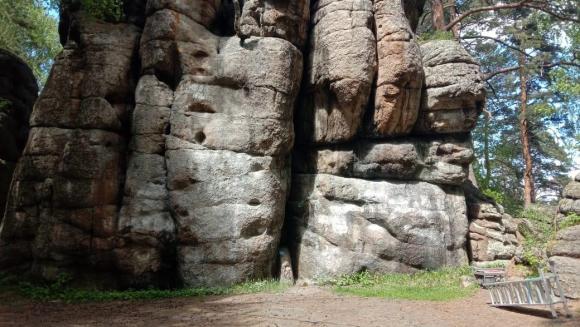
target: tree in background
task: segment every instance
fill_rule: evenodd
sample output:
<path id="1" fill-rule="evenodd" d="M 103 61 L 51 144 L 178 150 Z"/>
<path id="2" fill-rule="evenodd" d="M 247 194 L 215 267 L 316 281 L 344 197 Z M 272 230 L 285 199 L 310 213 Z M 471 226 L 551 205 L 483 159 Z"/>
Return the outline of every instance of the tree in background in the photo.
<path id="1" fill-rule="evenodd" d="M 0 0 L 0 40 L 0 47 L 13 53 L 22 59 L 30 66 L 41 85 L 44 84 L 51 66 L 53 58 L 57 55 L 61 48 L 57 30 L 58 20 L 48 13 L 50 2 L 39 0 Z"/>
<path id="2" fill-rule="evenodd" d="M 561 190 L 565 174 L 571 165 L 570 156 L 578 152 L 578 85 L 579 67 L 576 55 L 578 47 L 578 14 L 575 1 L 523 1 L 501 2 L 490 0 L 431 0 L 427 4 L 422 22 L 422 32 L 438 37 L 459 39 L 474 56 L 479 58 L 485 71 L 490 93 L 487 111 L 474 134 L 476 149 L 483 159 L 476 167 L 482 187 L 503 200 L 508 208 L 515 209 L 522 203 L 527 207 L 539 198 L 545 200 L 553 198 Z"/>

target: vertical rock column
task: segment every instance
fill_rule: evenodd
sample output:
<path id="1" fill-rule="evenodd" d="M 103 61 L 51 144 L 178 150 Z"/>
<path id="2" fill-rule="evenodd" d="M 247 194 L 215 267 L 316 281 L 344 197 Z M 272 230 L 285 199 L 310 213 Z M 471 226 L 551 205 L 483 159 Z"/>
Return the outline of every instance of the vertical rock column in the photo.
<path id="1" fill-rule="evenodd" d="M 353 273 L 364 270 L 376 272 L 406 272 L 467 263 L 466 238 L 468 225 L 465 198 L 461 186 L 467 177 L 469 164 L 474 158 L 468 133 L 446 136 L 436 131 L 420 138 L 411 135 L 419 117 L 424 79 L 421 51 L 407 14 L 417 18 L 419 3 L 408 4 L 398 0 L 356 1 L 314 1 L 309 55 L 303 91 L 304 97 L 296 118 L 297 144 L 294 151 L 292 189 L 286 216 L 286 228 L 298 278 L 306 280 Z M 469 84 L 480 76 L 465 76 L 465 82 Z M 446 81 L 452 84 L 455 76 Z"/>
<path id="2" fill-rule="evenodd" d="M 301 1 L 291 1 L 285 5 L 269 1 L 245 2 L 237 28 L 243 31 L 244 40 L 234 36 L 217 34 L 229 30 L 220 19 L 230 22 L 234 12 L 218 1 L 198 1 L 197 5 L 176 1 L 151 1 L 148 6 L 148 14 L 141 42 L 142 75 L 136 94 L 137 106 L 133 116 L 133 140 L 121 220 L 121 230 L 131 246 L 118 250 L 120 262 L 129 274 L 140 276 L 145 272 L 163 275 L 164 267 L 172 267 L 181 282 L 187 285 L 221 285 L 270 276 L 280 236 L 288 187 L 288 157 L 294 138 L 292 119 L 294 101 L 298 91 L 302 70 L 302 54 L 298 49 L 305 38 L 308 4 Z M 260 26 L 256 21 L 271 21 Z"/>
<path id="3" fill-rule="evenodd" d="M 126 142 L 127 114 L 132 106 L 133 86 L 131 69 L 140 30 L 133 25 L 102 23 L 76 14 L 64 51 L 56 59 L 50 77 L 32 113 L 30 135 L 22 158 L 17 167 L 4 221 L 0 231 L 2 263 L 13 268 L 19 265 L 29 265 L 35 274 L 54 279 L 59 272 L 77 273 L 85 277 L 115 270 L 111 251 L 116 245 L 117 215 L 124 177 L 124 161 Z"/>
<path id="4" fill-rule="evenodd" d="M 0 49 L 0 141 L 0 185 L 0 223 L 4 214 L 6 200 L 16 163 L 22 152 L 28 135 L 29 127 L 28 122 L 32 108 L 38 94 L 38 88 L 36 80 L 30 68 L 20 59 L 14 55 L 6 51 Z"/>
<path id="5" fill-rule="evenodd" d="M 370 134 L 379 137 L 405 135 L 410 133 L 417 119 L 421 98 L 421 92 L 424 77 L 420 49 L 415 35 L 405 14 L 402 1 L 398 0 L 374 0 L 374 7 L 375 23 L 377 42 L 378 66 L 378 73 L 375 94 L 375 102 L 370 124 Z"/>

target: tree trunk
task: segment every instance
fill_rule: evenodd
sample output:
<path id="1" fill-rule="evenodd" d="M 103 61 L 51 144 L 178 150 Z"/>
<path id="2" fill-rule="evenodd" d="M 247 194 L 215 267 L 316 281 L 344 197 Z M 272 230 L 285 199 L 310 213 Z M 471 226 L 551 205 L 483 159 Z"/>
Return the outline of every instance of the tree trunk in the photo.
<path id="1" fill-rule="evenodd" d="M 444 9 L 443 0 L 431 0 L 431 5 L 432 25 L 434 29 L 434 30 L 441 31 L 445 30 L 445 14 Z"/>
<path id="2" fill-rule="evenodd" d="M 491 164 L 489 154 L 489 117 L 486 117 L 484 122 L 484 126 L 483 130 L 484 134 L 483 136 L 484 140 L 484 146 L 483 150 L 484 154 L 484 165 L 485 171 L 484 186 L 485 188 L 489 188 L 490 183 L 491 179 Z"/>
<path id="3" fill-rule="evenodd" d="M 519 63 L 520 67 L 519 71 L 520 83 L 520 107 L 519 120 L 520 138 L 522 146 L 522 152 L 525 166 L 523 178 L 524 180 L 524 207 L 528 207 L 535 202 L 535 195 L 533 173 L 533 164 L 532 160 L 529 136 L 529 130 L 527 116 L 527 102 L 528 98 L 527 89 L 527 75 L 525 67 L 526 59 L 524 54 L 519 54 Z"/>
<path id="4" fill-rule="evenodd" d="M 450 20 L 452 21 L 457 17 L 457 13 L 456 2 L 455 0 L 451 0 L 448 5 L 450 14 Z M 459 41 L 460 33 L 460 25 L 459 23 L 452 26 L 451 30 L 455 39 Z"/>

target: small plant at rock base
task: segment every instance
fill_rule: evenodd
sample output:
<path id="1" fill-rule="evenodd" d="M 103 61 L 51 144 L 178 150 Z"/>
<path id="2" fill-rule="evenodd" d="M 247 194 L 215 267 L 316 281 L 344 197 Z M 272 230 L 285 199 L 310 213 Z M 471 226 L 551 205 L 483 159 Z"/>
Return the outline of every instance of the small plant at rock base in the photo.
<path id="1" fill-rule="evenodd" d="M 572 213 L 566 216 L 559 224 L 559 229 L 564 229 L 578 225 L 580 225 L 580 215 L 573 213 Z"/>
<path id="2" fill-rule="evenodd" d="M 423 271 L 412 274 L 375 274 L 365 271 L 355 274 L 342 276 L 333 280 L 327 280 L 325 284 L 333 286 L 336 293 L 372 297 L 379 297 L 399 299 L 414 300 L 442 301 L 462 298 L 472 295 L 478 287 L 475 284 L 468 287 L 462 287 L 462 276 L 472 276 L 472 271 L 470 267 L 460 267 L 458 268 L 444 268 L 433 271 Z"/>

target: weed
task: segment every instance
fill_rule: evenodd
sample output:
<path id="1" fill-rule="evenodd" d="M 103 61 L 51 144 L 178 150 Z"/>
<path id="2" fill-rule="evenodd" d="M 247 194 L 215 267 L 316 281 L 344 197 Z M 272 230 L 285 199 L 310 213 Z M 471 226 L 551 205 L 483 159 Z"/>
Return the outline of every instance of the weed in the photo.
<path id="1" fill-rule="evenodd" d="M 418 272 L 414 274 L 372 274 L 366 271 L 359 273 L 345 276 L 332 280 L 326 280 L 325 283 L 334 286 L 335 291 L 341 294 L 348 294 L 369 297 L 382 297 L 396 299 L 441 301 L 461 298 L 469 296 L 473 294 L 477 288 L 476 284 L 465 288 L 461 286 L 461 280 L 463 276 L 472 276 L 472 271 L 470 267 L 462 267 L 460 268 L 444 268 L 439 270 Z"/>

